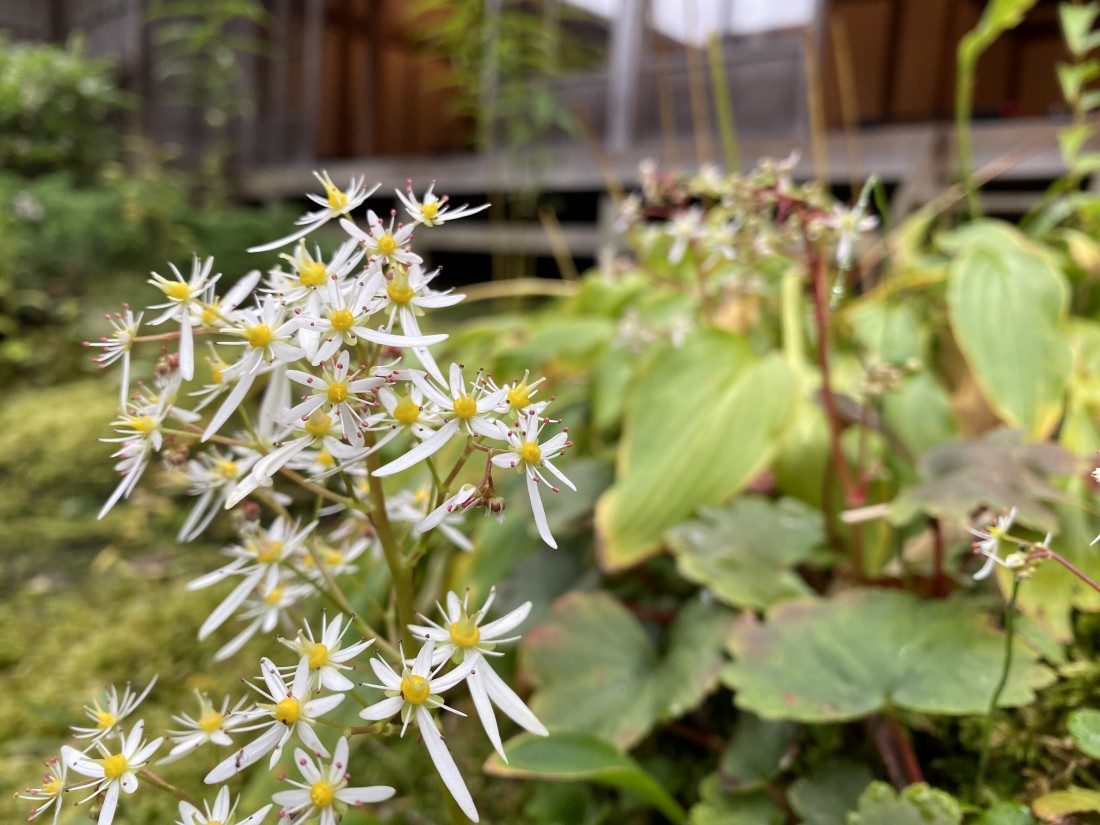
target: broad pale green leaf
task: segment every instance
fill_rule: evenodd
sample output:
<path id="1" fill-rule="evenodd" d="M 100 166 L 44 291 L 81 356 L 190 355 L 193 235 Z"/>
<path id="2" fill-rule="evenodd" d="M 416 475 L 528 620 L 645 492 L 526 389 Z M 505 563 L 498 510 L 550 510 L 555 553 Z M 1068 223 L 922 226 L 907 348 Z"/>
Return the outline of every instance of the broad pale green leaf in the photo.
<path id="1" fill-rule="evenodd" d="M 721 778 L 717 775 L 710 775 L 700 785 L 700 800 L 689 812 L 689 825 L 782 825 L 787 817 L 763 791 L 755 790 L 746 791 L 735 789 L 728 792 L 723 791 Z"/>
<path id="2" fill-rule="evenodd" d="M 974 821 L 973 825 L 1035 825 L 1035 820 L 1027 806 L 1023 804 L 1005 801 L 997 804 L 985 811 Z"/>
<path id="3" fill-rule="evenodd" d="M 494 752 L 485 764 L 486 773 L 498 776 L 560 781 L 591 781 L 630 792 L 665 815 L 672 823 L 684 823 L 687 814 L 657 780 L 643 769 L 635 760 L 601 739 L 580 732 L 561 732 L 545 737 L 523 734 L 508 741 L 504 747 L 509 762 L 504 762 Z"/>
<path id="4" fill-rule="evenodd" d="M 1083 709 L 1072 712 L 1069 716 L 1068 721 L 1069 731 L 1077 748 L 1087 755 L 1095 759 L 1100 759 L 1100 710 L 1092 709 Z"/>
<path id="5" fill-rule="evenodd" d="M 723 669 L 722 680 L 736 691 L 736 704 L 765 718 L 816 722 L 839 721 L 862 717 L 890 706 L 926 713 L 960 715 L 985 713 L 1003 664 L 1003 634 L 990 628 L 987 616 L 970 603 L 958 600 L 923 601 L 903 591 L 852 590 L 827 600 L 801 599 L 782 602 L 770 609 L 764 622 L 742 621 L 729 639 L 734 662 Z M 1032 702 L 1035 690 L 1052 682 L 1055 674 L 1037 662 L 1035 654 L 1018 639 L 1012 670 L 1001 700 L 1001 706 L 1019 706 Z"/>
<path id="6" fill-rule="evenodd" d="M 810 590 L 792 567 L 807 559 L 825 539 L 821 513 L 791 498 L 775 502 L 753 497 L 742 497 L 724 509 L 705 509 L 699 519 L 674 528 L 667 533 L 666 539 L 676 558 L 678 569 L 684 577 L 711 590 L 721 600 L 733 606 L 763 608 L 783 598 L 809 594 Z"/>
<path id="7" fill-rule="evenodd" d="M 795 381 L 788 364 L 777 354 L 757 362 L 745 341 L 713 330 L 692 335 L 681 348 L 670 347 L 651 362 L 634 387 L 626 413 L 615 483 L 597 503 L 596 518 L 600 566 L 609 571 L 631 567 L 659 550 L 665 530 L 691 517 L 702 506 L 719 504 L 742 488 L 769 460 L 792 411 Z"/>
<path id="8" fill-rule="evenodd" d="M 847 813 L 855 809 L 861 794 L 873 780 L 873 774 L 866 766 L 842 761 L 830 764 L 810 775 L 801 777 L 791 784 L 787 794 L 789 803 L 804 825 L 833 825 L 844 822 Z"/>
<path id="9" fill-rule="evenodd" d="M 984 220 L 949 235 L 942 244 L 957 250 L 949 271 L 947 303 L 952 332 L 989 405 L 1004 421 L 1038 439 L 1047 436 L 1058 421 L 1073 360 L 1062 328 L 1069 296 L 1067 281 L 1051 260 L 1009 225 Z"/>
<path id="10" fill-rule="evenodd" d="M 1100 791 L 1076 787 L 1072 787 L 1065 790 L 1053 792 L 1042 796 L 1032 802 L 1032 810 L 1043 820 L 1053 822 L 1060 822 L 1067 814 L 1083 812 L 1100 812 Z"/>
<path id="11" fill-rule="evenodd" d="M 959 803 L 948 793 L 931 787 L 924 783 L 917 783 L 906 788 L 899 794 L 889 785 L 883 782 L 873 782 L 861 795 L 856 811 L 849 813 L 847 820 L 848 825 L 960 825 L 963 815 Z"/>
<path id="12" fill-rule="evenodd" d="M 533 711 L 551 731 L 582 730 L 627 750 L 643 738 L 657 722 L 680 716 L 696 707 L 718 685 L 718 673 L 724 660 L 723 646 L 731 624 L 731 614 L 721 606 L 694 601 L 682 607 L 661 648 L 666 652 L 662 656 L 642 625 L 622 604 L 604 592 L 582 593 L 572 592 L 559 599 L 553 607 L 551 620 L 529 632 L 521 648 L 526 669 L 539 688 L 531 701 Z"/>
<path id="13" fill-rule="evenodd" d="M 924 344 L 922 332 L 914 313 L 907 304 L 882 301 L 856 303 L 843 318 L 851 325 L 856 338 L 863 349 L 881 361 L 896 364 L 902 364 L 910 359 L 924 357 Z"/>
<path id="14" fill-rule="evenodd" d="M 898 437 L 912 456 L 918 456 L 936 447 L 958 438 L 959 433 L 948 393 L 931 372 L 923 371 L 902 379 L 897 391 L 886 395 L 883 400 L 884 417 L 890 432 Z"/>
<path id="15" fill-rule="evenodd" d="M 719 770 L 722 777 L 742 789 L 753 788 L 779 775 L 783 759 L 790 749 L 793 740 L 799 729 L 798 724 L 782 721 L 764 720 L 750 713 L 740 713 L 732 740 L 721 758 Z"/>

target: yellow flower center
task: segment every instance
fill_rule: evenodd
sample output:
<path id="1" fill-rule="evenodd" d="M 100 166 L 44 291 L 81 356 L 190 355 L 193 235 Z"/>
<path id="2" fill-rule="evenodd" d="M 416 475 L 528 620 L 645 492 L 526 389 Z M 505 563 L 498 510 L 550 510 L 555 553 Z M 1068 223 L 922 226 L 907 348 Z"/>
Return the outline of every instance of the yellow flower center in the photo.
<path id="1" fill-rule="evenodd" d="M 377 245 L 379 252 L 387 256 L 391 255 L 397 248 L 397 243 L 391 234 L 388 233 L 378 240 Z"/>
<path id="2" fill-rule="evenodd" d="M 346 401 L 348 397 L 348 391 L 347 384 L 343 382 L 335 382 L 330 384 L 327 390 L 327 397 L 330 402 L 336 404 L 342 403 Z"/>
<path id="3" fill-rule="evenodd" d="M 104 775 L 107 779 L 115 779 L 126 773 L 129 768 L 125 754 L 121 754 L 110 755 L 100 760 L 103 767 Z"/>
<path id="4" fill-rule="evenodd" d="M 223 367 L 211 366 L 211 379 L 213 384 L 221 384 L 224 378 Z"/>
<path id="5" fill-rule="evenodd" d="M 127 416 L 127 422 L 136 433 L 146 435 L 154 431 L 157 425 L 153 418 L 149 416 Z"/>
<path id="6" fill-rule="evenodd" d="M 212 733 L 220 729 L 224 720 L 224 715 L 216 711 L 212 711 L 199 718 L 198 722 L 198 727 L 206 733 Z"/>
<path id="7" fill-rule="evenodd" d="M 176 281 L 159 285 L 166 296 L 174 300 L 183 301 L 189 298 L 191 294 L 191 288 L 186 282 Z"/>
<path id="8" fill-rule="evenodd" d="M 208 820 L 206 824 L 207 825 L 223 825 L 222 821 Z"/>
<path id="9" fill-rule="evenodd" d="M 307 433 L 316 437 L 323 436 L 328 433 L 332 425 L 332 418 L 326 414 L 316 410 L 307 420 L 304 427 Z"/>
<path id="10" fill-rule="evenodd" d="M 276 706 L 274 716 L 277 721 L 289 726 L 297 722 L 301 714 L 301 708 L 298 700 L 292 697 L 287 697 L 279 702 Z"/>
<path id="11" fill-rule="evenodd" d="M 217 313 L 212 309 L 208 307 L 204 307 L 201 314 L 202 324 L 205 326 L 212 326 L 218 317 Z"/>
<path id="12" fill-rule="evenodd" d="M 414 291 L 407 283 L 400 285 L 395 281 L 388 284 L 386 291 L 388 296 L 394 303 L 401 304 L 407 304 L 414 296 Z"/>
<path id="13" fill-rule="evenodd" d="M 536 464 L 541 458 L 541 450 L 536 442 L 525 441 L 520 450 L 520 455 L 527 464 Z"/>
<path id="14" fill-rule="evenodd" d="M 400 688 L 403 699 L 408 702 L 415 705 L 421 705 L 427 700 L 430 694 L 430 684 L 426 678 L 411 674 L 407 674 L 402 679 Z"/>
<path id="15" fill-rule="evenodd" d="M 61 780 L 56 777 L 52 777 L 44 783 L 42 790 L 49 796 L 56 796 L 61 792 L 63 788 Z"/>
<path id="16" fill-rule="evenodd" d="M 347 205 L 349 200 L 346 193 L 330 183 L 325 185 L 327 200 L 330 207 L 335 210 L 343 210 Z"/>
<path id="17" fill-rule="evenodd" d="M 454 401 L 454 413 L 458 418 L 467 419 L 475 415 L 477 411 L 475 400 L 470 396 L 466 395 L 459 398 Z"/>
<path id="18" fill-rule="evenodd" d="M 256 558 L 259 563 L 265 564 L 269 564 L 278 560 L 283 551 L 283 542 L 276 540 L 263 540 L 255 550 Z"/>
<path id="19" fill-rule="evenodd" d="M 394 409 L 394 418 L 399 422 L 405 425 L 409 425 L 417 422 L 420 414 L 420 407 L 410 398 L 406 397 L 401 399 Z"/>
<path id="20" fill-rule="evenodd" d="M 310 287 L 318 287 L 325 283 L 327 272 L 326 265 L 322 262 L 307 261 L 299 264 L 298 272 L 299 276 L 299 281 L 303 286 Z"/>
<path id="21" fill-rule="evenodd" d="M 325 450 L 318 451 L 315 461 L 320 465 L 324 467 L 332 467 L 335 463 L 332 455 Z"/>
<path id="22" fill-rule="evenodd" d="M 524 384 L 519 384 L 507 392 L 507 399 L 511 407 L 515 409 L 520 409 L 527 406 L 530 402 L 529 392 L 528 387 Z"/>
<path id="23" fill-rule="evenodd" d="M 216 462 L 215 467 L 218 473 L 223 477 L 227 479 L 235 478 L 238 472 L 238 464 L 232 460 L 221 459 Z"/>
<path id="24" fill-rule="evenodd" d="M 333 787 L 328 783 L 322 780 L 312 785 L 310 792 L 310 799 L 314 806 L 318 808 L 324 808 L 330 806 L 334 800 L 335 794 Z"/>
<path id="25" fill-rule="evenodd" d="M 100 710 L 95 712 L 95 716 L 97 724 L 97 728 L 101 730 L 106 730 L 113 726 L 117 721 L 116 716 L 108 711 Z"/>
<path id="26" fill-rule="evenodd" d="M 262 323 L 246 327 L 245 331 L 245 335 L 249 345 L 254 348 L 263 348 L 267 346 L 272 342 L 274 335 L 270 327 L 266 324 Z"/>
<path id="27" fill-rule="evenodd" d="M 314 643 L 309 647 L 308 658 L 309 667 L 315 670 L 320 668 L 328 662 L 329 651 L 326 645 L 319 643 Z"/>
<path id="28" fill-rule="evenodd" d="M 351 328 L 354 324 L 355 320 L 353 314 L 348 309 L 341 309 L 334 312 L 330 315 L 330 321 L 333 328 L 338 331 L 343 332 Z"/>
<path id="29" fill-rule="evenodd" d="M 272 605 L 278 603 L 284 593 L 280 587 L 276 587 L 266 595 L 263 600 L 265 604 Z"/>
<path id="30" fill-rule="evenodd" d="M 464 615 L 460 620 L 450 625 L 449 632 L 451 641 L 456 645 L 463 648 L 473 647 L 477 645 L 480 640 L 480 632 L 476 624 L 469 617 Z"/>
<path id="31" fill-rule="evenodd" d="M 340 551 L 332 549 L 327 549 L 323 555 L 323 559 L 326 564 L 330 566 L 335 566 L 341 564 L 343 560 L 343 556 Z"/>
<path id="32" fill-rule="evenodd" d="M 439 207 L 438 201 L 432 201 L 423 203 L 421 209 L 422 214 L 425 219 L 428 220 L 434 219 L 438 213 Z"/>

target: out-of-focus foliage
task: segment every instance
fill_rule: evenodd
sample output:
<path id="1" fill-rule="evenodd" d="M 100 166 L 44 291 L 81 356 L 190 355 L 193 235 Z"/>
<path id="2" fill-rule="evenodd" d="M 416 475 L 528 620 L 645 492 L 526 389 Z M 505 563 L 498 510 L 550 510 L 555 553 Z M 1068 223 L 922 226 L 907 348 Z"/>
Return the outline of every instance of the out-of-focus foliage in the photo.
<path id="1" fill-rule="evenodd" d="M 65 170 L 83 182 L 90 182 L 106 162 L 117 159 L 121 152 L 121 129 L 128 99 L 117 87 L 112 76 L 113 65 L 110 59 L 85 57 L 80 39 L 73 40 L 65 48 L 47 44 L 13 43 L 0 35 L 0 169 L 26 177 Z"/>

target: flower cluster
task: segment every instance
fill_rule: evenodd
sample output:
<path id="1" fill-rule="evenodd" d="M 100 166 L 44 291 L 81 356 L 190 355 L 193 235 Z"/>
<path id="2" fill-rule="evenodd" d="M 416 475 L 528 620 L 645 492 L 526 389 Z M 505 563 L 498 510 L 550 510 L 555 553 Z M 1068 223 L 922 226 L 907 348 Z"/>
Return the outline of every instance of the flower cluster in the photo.
<path id="1" fill-rule="evenodd" d="M 176 712 L 163 735 L 147 740 L 144 720 L 128 723 L 149 691 L 113 690 L 86 710 L 92 726 L 74 728 L 74 741 L 50 761 L 44 784 L 21 795 L 35 804 L 30 817 L 59 809 L 62 790 L 82 790 L 99 805 L 98 825 L 113 822 L 120 798 L 147 786 L 175 793 L 182 825 L 256 825 L 274 808 L 288 821 L 312 819 L 335 825 L 349 807 L 384 802 L 397 792 L 389 786 L 353 786 L 348 769 L 358 737 L 395 729 L 386 720 L 399 717 L 401 734 L 414 723 L 447 789 L 467 816 L 477 822 L 477 809 L 442 736 L 435 710 L 451 710 L 441 695 L 465 683 L 492 747 L 506 759 L 494 707 L 531 733 L 548 733 L 523 701 L 488 664 L 529 612 L 530 602 L 493 621 L 485 621 L 494 595 L 475 613 L 455 593 L 445 593 L 441 624 L 417 614 L 415 605 L 440 598 L 423 588 L 438 578 L 413 576 L 424 555 L 476 550 L 463 516 L 476 508 L 502 519 L 506 503 L 494 484 L 502 470 L 518 473 L 526 487 L 534 530 L 548 546 L 557 547 L 541 496 L 573 485 L 559 461 L 571 445 L 567 429 L 547 414 L 554 397 L 541 394 L 543 379 L 498 383 L 486 371 L 436 359 L 446 335 L 422 329 L 424 316 L 460 302 L 464 296 L 432 286 L 438 276 L 412 248 L 413 234 L 486 208 L 453 207 L 446 196 L 396 191 L 408 221 L 367 210 L 361 223 L 355 214 L 377 190 L 356 179 L 344 191 L 322 173 L 323 195 L 310 195 L 318 208 L 300 217 L 296 231 L 253 252 L 281 250 L 278 266 L 243 274 L 228 290 L 212 259 L 193 258 L 189 270 L 172 265 L 148 280 L 156 295 L 146 312 L 124 311 L 108 318 L 112 333 L 94 344 L 98 366 L 122 366 L 121 409 L 112 426 L 119 482 L 99 516 L 130 496 L 155 461 L 187 487 L 193 501 L 176 537 L 185 543 L 205 534 L 227 509 L 237 539 L 222 550 L 223 562 L 189 583 L 188 589 L 220 588 L 222 597 L 197 630 L 200 642 L 233 627 L 213 656 L 216 662 L 234 656 L 254 638 L 277 634 L 294 661 L 263 656 L 251 697 L 214 699 L 198 691 L 195 709 Z M 258 810 L 240 816 L 224 782 L 262 763 L 272 770 L 292 754 L 298 777 Z M 208 758 L 216 749 L 226 749 L 205 776 L 206 785 L 221 786 L 212 800 L 194 799 L 150 773 L 149 764 Z M 354 615 L 345 591 L 349 583 L 388 575 L 396 612 Z M 131 355 L 146 342 L 162 353 L 151 378 L 131 384 Z M 320 592 L 341 609 L 312 626 L 305 620 Z M 346 233 L 329 253 L 310 234 L 325 226 Z M 353 694 L 367 726 L 348 727 L 344 699 Z M 376 702 L 359 694 L 364 685 L 382 692 Z M 372 629 L 383 619 L 389 636 Z"/>

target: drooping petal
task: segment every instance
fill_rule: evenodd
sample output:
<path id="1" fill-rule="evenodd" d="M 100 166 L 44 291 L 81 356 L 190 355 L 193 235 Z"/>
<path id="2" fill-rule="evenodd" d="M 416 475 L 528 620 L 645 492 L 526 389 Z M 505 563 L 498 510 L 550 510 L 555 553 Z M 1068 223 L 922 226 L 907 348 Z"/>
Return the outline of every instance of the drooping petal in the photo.
<path id="1" fill-rule="evenodd" d="M 519 697 L 491 668 L 483 659 L 479 666 L 479 674 L 482 678 L 486 689 L 494 704 L 506 715 L 526 730 L 541 736 L 547 736 L 549 732 Z"/>
<path id="2" fill-rule="evenodd" d="M 363 709 L 358 713 L 360 717 L 368 721 L 380 721 L 391 717 L 400 711 L 404 703 L 403 698 L 399 696 L 387 698 Z"/>
<path id="3" fill-rule="evenodd" d="M 507 758 L 502 745 L 494 712 L 479 668 L 476 668 L 470 675 L 467 680 L 471 696 L 480 719 L 487 735 L 494 748 L 506 764 Z M 489 669 L 486 664 L 484 669 Z"/>
<path id="4" fill-rule="evenodd" d="M 472 822 L 478 822 L 479 818 L 475 805 L 458 769 L 446 746 L 445 741 L 427 707 L 423 705 L 417 705 L 415 714 L 418 726 L 430 756 L 444 783 L 463 812 Z"/>

